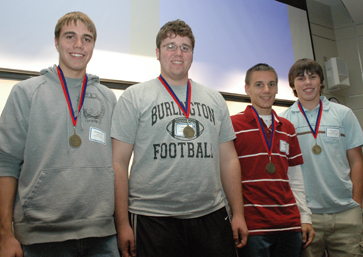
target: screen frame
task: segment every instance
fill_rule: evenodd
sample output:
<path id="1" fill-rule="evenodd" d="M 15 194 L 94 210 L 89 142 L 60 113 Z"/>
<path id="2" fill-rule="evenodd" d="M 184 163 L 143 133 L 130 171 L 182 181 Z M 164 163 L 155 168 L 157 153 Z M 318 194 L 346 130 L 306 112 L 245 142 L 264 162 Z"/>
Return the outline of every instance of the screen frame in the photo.
<path id="1" fill-rule="evenodd" d="M 36 76 L 40 76 L 41 73 L 27 70 L 23 70 L 11 69 L 4 67 L 0 67 L 0 78 L 6 79 L 23 80 Z M 315 60 L 315 54 L 312 39 L 309 17 L 307 10 L 306 0 L 274 0 L 303 10 L 307 13 L 307 17 L 309 30 L 312 53 Z M 100 78 L 100 82 L 109 88 L 120 89 L 124 90 L 130 86 L 141 82 L 118 80 L 104 78 Z M 242 94 L 233 93 L 218 91 L 221 93 L 225 100 L 232 101 L 241 102 L 245 102 L 250 103 L 250 99 L 248 95 Z M 275 99 L 274 105 L 287 107 L 292 105 L 296 101 L 285 99 Z"/>

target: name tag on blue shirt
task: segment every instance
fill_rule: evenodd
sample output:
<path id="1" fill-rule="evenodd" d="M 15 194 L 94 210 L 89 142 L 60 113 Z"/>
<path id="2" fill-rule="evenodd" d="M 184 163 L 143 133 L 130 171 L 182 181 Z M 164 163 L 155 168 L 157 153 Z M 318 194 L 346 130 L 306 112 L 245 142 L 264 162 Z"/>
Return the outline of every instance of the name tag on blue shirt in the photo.
<path id="1" fill-rule="evenodd" d="M 326 137 L 331 138 L 339 138 L 341 137 L 340 128 L 326 128 Z"/>

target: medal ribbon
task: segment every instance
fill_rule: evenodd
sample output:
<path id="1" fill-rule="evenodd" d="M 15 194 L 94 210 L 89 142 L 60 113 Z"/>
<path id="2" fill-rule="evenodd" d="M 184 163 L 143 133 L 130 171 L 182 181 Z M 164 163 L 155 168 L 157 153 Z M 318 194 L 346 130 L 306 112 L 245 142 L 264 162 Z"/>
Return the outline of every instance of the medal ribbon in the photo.
<path id="1" fill-rule="evenodd" d="M 63 90 L 68 106 L 73 125 L 76 126 L 77 122 L 78 115 L 82 107 L 84 102 L 86 89 L 88 80 L 88 76 L 85 74 L 84 76 L 82 88 L 80 97 L 80 101 L 77 114 L 75 117 L 74 113 L 67 85 L 66 80 L 62 71 L 60 67 L 58 66 L 57 68 L 58 74 Z"/>
<path id="2" fill-rule="evenodd" d="M 275 122 L 276 124 L 273 113 L 271 110 L 272 122 L 272 134 L 269 143 L 265 132 L 265 131 L 263 127 L 263 124 L 260 118 L 258 113 L 252 105 L 253 114 L 257 123 L 261 137 L 262 140 L 269 157 L 271 157 L 272 151 L 273 141 L 275 133 Z"/>
<path id="3" fill-rule="evenodd" d="M 316 139 L 318 134 L 321 120 L 322 112 L 323 108 L 323 104 L 321 100 L 320 98 L 320 103 L 319 110 L 316 123 L 315 125 L 315 129 L 314 131 L 310 123 L 300 102 L 298 102 L 298 106 L 301 112 L 305 118 L 315 139 Z"/>
<path id="4" fill-rule="evenodd" d="M 191 101 L 191 84 L 189 79 L 187 85 L 186 102 L 186 106 L 181 102 L 172 89 L 163 77 L 161 74 L 158 78 L 167 90 L 184 114 L 187 119 L 189 118 Z"/>

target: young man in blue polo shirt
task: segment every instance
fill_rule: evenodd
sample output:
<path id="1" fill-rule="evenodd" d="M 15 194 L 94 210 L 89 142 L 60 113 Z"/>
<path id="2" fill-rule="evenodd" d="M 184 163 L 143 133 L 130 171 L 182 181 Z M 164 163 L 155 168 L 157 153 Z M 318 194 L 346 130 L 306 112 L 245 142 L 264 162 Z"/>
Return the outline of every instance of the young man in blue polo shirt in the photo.
<path id="1" fill-rule="evenodd" d="M 316 61 L 308 59 L 300 59 L 292 66 L 289 72 L 289 84 L 298 100 L 288 110 L 280 115 L 286 118 L 294 124 L 298 137 L 304 160 L 302 167 L 308 206 L 312 212 L 312 222 L 316 235 L 311 245 L 303 251 L 303 256 L 321 256 L 326 249 L 330 257 L 362 256 L 361 248 L 362 234 L 362 211 L 361 213 L 363 186 L 363 159 L 362 155 L 363 135 L 362 130 L 352 110 L 342 105 L 329 102 L 325 97 L 321 96 L 324 87 L 323 82 L 324 78 L 322 68 Z"/>

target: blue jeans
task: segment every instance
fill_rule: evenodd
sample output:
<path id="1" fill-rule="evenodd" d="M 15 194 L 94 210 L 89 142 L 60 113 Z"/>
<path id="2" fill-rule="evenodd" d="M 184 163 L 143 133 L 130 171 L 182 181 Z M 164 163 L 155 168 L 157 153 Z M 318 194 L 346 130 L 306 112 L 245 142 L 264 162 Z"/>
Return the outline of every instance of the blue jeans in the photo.
<path id="1" fill-rule="evenodd" d="M 247 242 L 246 246 L 238 250 L 240 257 L 299 257 L 303 246 L 301 232 L 280 232 L 275 234 L 249 236 Z"/>
<path id="2" fill-rule="evenodd" d="M 57 242 L 45 243 L 29 245 L 22 245 L 24 257 L 54 257 L 58 256 L 65 257 L 82 257 L 80 256 L 95 257 L 107 256 L 114 257 L 120 257 L 117 244 L 117 240 L 116 235 L 105 237 L 97 237 L 87 238 L 76 240 L 70 240 L 62 242 Z"/>

